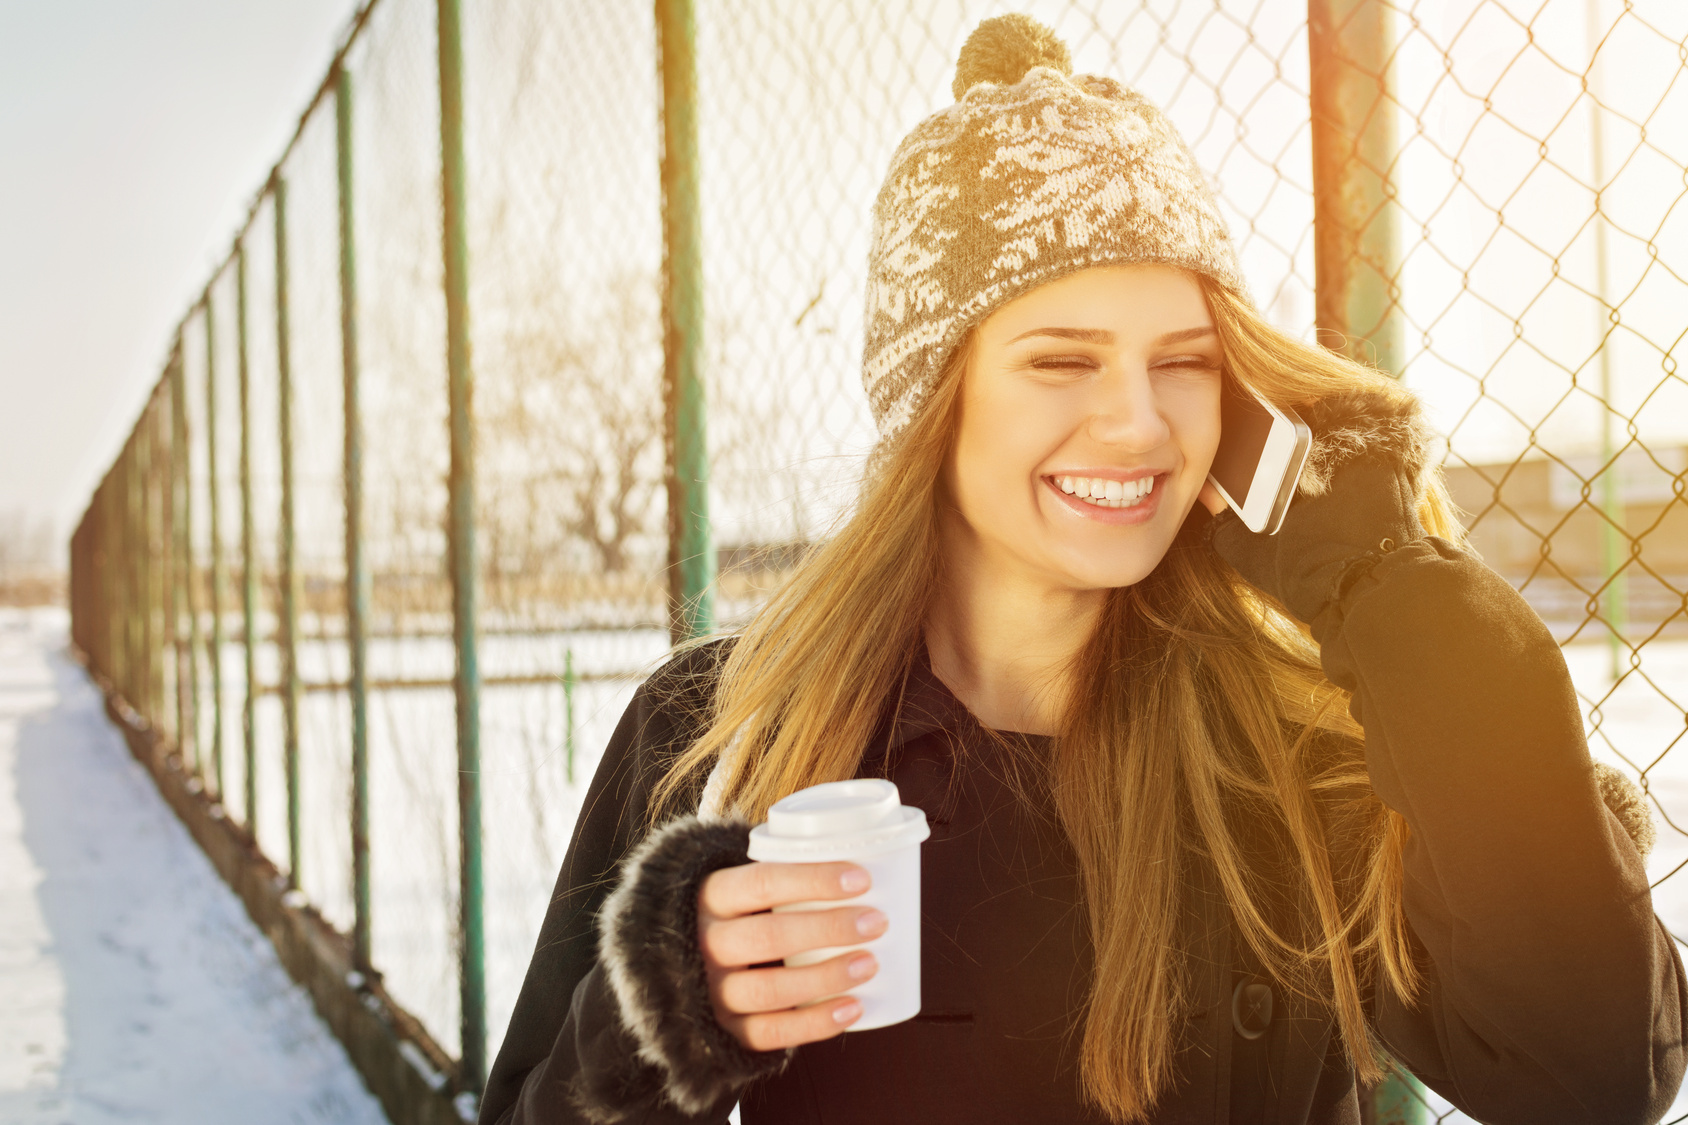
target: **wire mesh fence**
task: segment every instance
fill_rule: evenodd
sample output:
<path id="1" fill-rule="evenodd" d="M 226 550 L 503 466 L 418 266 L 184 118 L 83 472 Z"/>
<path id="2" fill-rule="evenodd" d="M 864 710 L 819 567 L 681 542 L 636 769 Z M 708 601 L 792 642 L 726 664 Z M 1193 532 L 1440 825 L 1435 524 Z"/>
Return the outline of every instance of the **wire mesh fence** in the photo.
<path id="1" fill-rule="evenodd" d="M 895 143 L 924 115 L 947 103 L 956 49 L 981 17 L 1027 9 L 1067 39 L 1077 69 L 1120 77 L 1165 108 L 1214 182 L 1257 304 L 1280 327 L 1375 361 L 1421 393 L 1444 440 L 1445 471 L 1478 550 L 1522 591 L 1565 645 L 1594 753 L 1640 781 L 1667 826 L 1649 863 L 1657 910 L 1675 932 L 1688 934 L 1688 769 L 1678 748 L 1688 727 L 1688 397 L 1675 357 L 1688 326 L 1688 9 L 1667 0 L 1311 0 L 1307 6 L 1231 0 L 893 4 L 882 0 L 467 4 L 446 0 L 368 3 L 225 263 L 181 323 L 156 394 L 92 501 L 73 543 L 76 641 L 132 708 L 175 743 L 190 771 L 462 1064 L 451 1080 L 473 1094 L 509 1014 L 586 782 L 633 687 L 692 620 L 740 621 L 849 504 L 873 432 L 857 377 L 870 204 Z M 1375 1120 L 1463 1120 L 1443 1101 L 1406 1078 L 1374 1094 Z M 453 398 L 452 317 L 472 340 L 473 406 Z M 441 183 L 455 144 L 467 170 L 460 229 Z M 470 264 L 462 298 L 453 298 L 445 264 L 458 238 Z M 708 473 L 683 468 L 686 443 L 699 441 Z"/>

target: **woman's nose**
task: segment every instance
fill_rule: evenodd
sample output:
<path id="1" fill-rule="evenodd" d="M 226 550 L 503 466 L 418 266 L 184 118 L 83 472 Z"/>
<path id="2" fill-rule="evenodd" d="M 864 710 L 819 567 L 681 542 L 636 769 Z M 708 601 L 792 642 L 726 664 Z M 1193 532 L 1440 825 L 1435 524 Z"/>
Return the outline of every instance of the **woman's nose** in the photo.
<path id="1" fill-rule="evenodd" d="M 1152 382 L 1146 369 L 1111 372 L 1097 383 L 1097 396 L 1089 419 L 1088 430 L 1092 440 L 1133 453 L 1143 453 L 1158 447 L 1170 439 L 1170 430 L 1157 402 Z"/>

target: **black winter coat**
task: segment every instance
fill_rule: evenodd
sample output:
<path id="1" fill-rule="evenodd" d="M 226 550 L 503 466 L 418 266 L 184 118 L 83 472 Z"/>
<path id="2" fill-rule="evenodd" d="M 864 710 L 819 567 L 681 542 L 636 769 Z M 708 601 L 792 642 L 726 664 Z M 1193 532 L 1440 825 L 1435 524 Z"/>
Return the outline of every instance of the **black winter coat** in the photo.
<path id="1" fill-rule="evenodd" d="M 695 941 L 695 889 L 708 870 L 744 861 L 744 827 L 686 820 L 649 833 L 646 812 L 652 784 L 698 732 L 723 650 L 714 644 L 679 657 L 642 687 L 611 740 L 587 798 L 480 1113 L 483 1125 L 545 1125 L 576 1121 L 720 1122 L 740 1097 L 744 1123 L 1098 1122 L 1080 1100 L 1073 1059 L 1091 955 L 1072 854 L 1045 810 L 1018 796 L 971 715 L 917 659 L 906 692 L 861 765 L 862 776 L 888 776 L 934 823 L 923 853 L 923 1012 L 911 1022 L 780 1052 L 749 1053 L 713 1022 Z M 1652 827 L 1632 785 L 1589 759 L 1574 691 L 1556 643 L 1519 594 L 1472 555 L 1436 538 L 1417 538 L 1343 575 L 1338 605 L 1313 620 L 1327 676 L 1352 694 L 1374 790 L 1409 822 L 1404 906 L 1427 987 L 1411 1009 L 1386 989 L 1368 997 L 1368 1018 L 1390 1053 L 1474 1119 L 1508 1125 L 1655 1123 L 1672 1101 L 1684 1071 L 1688 988 L 1674 942 L 1654 914 L 1642 861 Z M 1264 1021 L 1257 972 L 1209 869 L 1197 862 L 1187 872 L 1184 925 L 1196 999 L 1177 1052 L 1177 1081 L 1152 1112 L 1152 1125 L 1356 1125 L 1356 1089 L 1328 1012 L 1279 994 Z"/>

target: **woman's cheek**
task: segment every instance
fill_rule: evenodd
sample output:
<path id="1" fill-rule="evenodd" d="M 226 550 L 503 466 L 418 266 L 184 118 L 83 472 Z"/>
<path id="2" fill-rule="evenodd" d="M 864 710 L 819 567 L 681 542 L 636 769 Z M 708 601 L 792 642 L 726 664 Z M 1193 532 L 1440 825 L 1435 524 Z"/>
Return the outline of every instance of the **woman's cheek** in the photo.
<path id="1" fill-rule="evenodd" d="M 1178 445 L 1189 476 L 1193 482 L 1191 486 L 1192 492 L 1198 491 L 1216 455 L 1221 436 L 1219 379 L 1215 378 L 1209 382 L 1193 385 L 1178 404 Z"/>
<path id="2" fill-rule="evenodd" d="M 956 465 L 963 516 L 976 528 L 1001 527 L 1012 508 L 1006 499 L 1025 491 L 1023 480 L 1035 464 L 1022 447 L 1026 444 L 1026 427 L 1014 424 L 1021 410 L 1009 395 L 978 395 L 966 403 Z"/>
<path id="3" fill-rule="evenodd" d="M 1050 447 L 1044 432 L 1049 429 L 1050 405 L 1036 395 L 1023 392 L 994 395 L 975 416 L 980 424 L 975 446 L 979 447 L 999 485 L 1016 475 L 1023 476 L 1034 473 L 1041 461 L 1043 451 Z"/>

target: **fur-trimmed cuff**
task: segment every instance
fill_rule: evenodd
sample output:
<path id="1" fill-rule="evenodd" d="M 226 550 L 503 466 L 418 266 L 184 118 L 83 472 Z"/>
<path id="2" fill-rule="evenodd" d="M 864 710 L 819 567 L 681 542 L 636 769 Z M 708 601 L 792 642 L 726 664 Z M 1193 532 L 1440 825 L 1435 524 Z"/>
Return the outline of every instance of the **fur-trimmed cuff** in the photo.
<path id="1" fill-rule="evenodd" d="M 1656 841 L 1656 829 L 1646 804 L 1646 799 L 1636 784 L 1616 768 L 1603 762 L 1595 761 L 1594 774 L 1598 790 L 1604 803 L 1617 817 L 1634 843 L 1642 859 L 1646 859 Z"/>
<path id="2" fill-rule="evenodd" d="M 1364 389 L 1330 395 L 1298 409 L 1314 435 L 1298 485 L 1298 493 L 1311 498 L 1327 492 L 1333 475 L 1342 464 L 1359 456 L 1377 457 L 1399 465 L 1414 495 L 1422 494 L 1433 438 L 1417 399 L 1408 393 Z"/>
<path id="3" fill-rule="evenodd" d="M 716 1021 L 697 935 L 697 897 L 702 881 L 715 870 L 748 862 L 748 825 L 741 821 L 704 821 L 688 816 L 655 829 L 626 859 L 617 888 L 606 901 L 599 918 L 599 957 L 620 1010 L 621 1021 L 637 1044 L 640 1059 L 662 1072 L 662 1094 L 685 1114 L 700 1114 L 755 1079 L 781 1071 L 792 1054 L 790 1050 L 759 1052 L 746 1048 Z"/>

